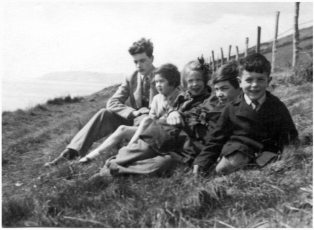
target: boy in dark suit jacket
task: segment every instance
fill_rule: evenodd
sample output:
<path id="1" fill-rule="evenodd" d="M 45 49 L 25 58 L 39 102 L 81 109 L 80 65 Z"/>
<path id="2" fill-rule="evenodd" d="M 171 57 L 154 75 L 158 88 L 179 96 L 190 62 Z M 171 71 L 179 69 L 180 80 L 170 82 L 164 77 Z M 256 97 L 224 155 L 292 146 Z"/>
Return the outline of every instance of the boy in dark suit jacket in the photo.
<path id="1" fill-rule="evenodd" d="M 206 145 L 193 163 L 193 173 L 197 175 L 200 171 L 208 169 L 216 163 L 220 155 L 221 159 L 216 168 L 217 173 L 230 173 L 249 163 L 256 163 L 263 166 L 283 151 L 284 145 L 292 144 L 298 142 L 298 134 L 292 119 L 286 106 L 276 97 L 266 90 L 271 80 L 270 74 L 271 66 L 269 61 L 262 54 L 252 54 L 240 61 L 238 80 L 243 91 L 242 93 L 226 106 L 219 119 L 217 124 Z"/>

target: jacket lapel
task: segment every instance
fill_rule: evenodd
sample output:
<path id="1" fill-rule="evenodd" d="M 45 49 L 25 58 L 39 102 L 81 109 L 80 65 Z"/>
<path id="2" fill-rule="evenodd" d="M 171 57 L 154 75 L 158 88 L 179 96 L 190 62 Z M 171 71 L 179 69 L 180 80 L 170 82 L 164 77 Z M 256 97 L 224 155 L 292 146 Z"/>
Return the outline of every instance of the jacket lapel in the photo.
<path id="1" fill-rule="evenodd" d="M 131 86 L 131 93 L 132 93 L 135 100 L 135 103 L 138 109 L 142 107 L 142 78 L 140 74 L 136 71 L 132 79 Z M 150 82 L 151 82 L 149 103 L 151 104 L 153 98 L 158 92 L 156 89 L 153 79 L 153 72 L 155 69 L 155 67 L 154 67 L 151 72 L 148 76 L 150 78 Z"/>
<path id="2" fill-rule="evenodd" d="M 157 68 L 154 67 L 149 76 L 151 85 L 150 86 L 150 92 L 149 101 L 149 105 L 151 105 L 152 100 L 155 95 L 159 93 L 158 92 L 155 86 L 154 77 L 153 71 Z"/>
<path id="3" fill-rule="evenodd" d="M 141 108 L 142 106 L 142 82 L 141 75 L 136 72 L 137 73 L 132 80 L 132 87 L 131 87 L 133 90 L 133 95 L 135 99 L 135 101 L 137 108 Z"/>
<path id="4" fill-rule="evenodd" d="M 242 94 L 238 96 L 235 101 L 232 102 L 233 105 L 234 103 L 234 107 L 237 108 L 235 112 L 235 115 L 239 117 L 243 117 L 250 120 L 258 122 L 258 116 L 257 114 L 250 105 L 247 104 L 244 98 L 244 94 Z"/>

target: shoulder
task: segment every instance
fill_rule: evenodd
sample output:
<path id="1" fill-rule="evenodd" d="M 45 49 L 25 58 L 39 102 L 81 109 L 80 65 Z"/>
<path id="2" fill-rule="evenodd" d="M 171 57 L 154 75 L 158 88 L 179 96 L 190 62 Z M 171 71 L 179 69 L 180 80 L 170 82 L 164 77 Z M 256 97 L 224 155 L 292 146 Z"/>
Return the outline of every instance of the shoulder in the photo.
<path id="1" fill-rule="evenodd" d="M 244 101 L 245 101 L 244 97 L 244 93 L 243 92 L 241 93 L 230 102 L 229 101 L 228 106 L 235 106 L 233 107 L 238 106 Z"/>
<path id="2" fill-rule="evenodd" d="M 157 102 L 158 101 L 163 100 L 163 96 L 161 94 L 157 94 L 153 97 L 153 101 Z"/>
<path id="3" fill-rule="evenodd" d="M 203 105 L 209 105 L 214 108 L 214 107 L 218 106 L 219 102 L 218 103 L 218 99 L 215 95 L 211 95 L 210 97 L 205 99 L 203 103 Z"/>
<path id="4" fill-rule="evenodd" d="M 266 94 L 266 102 L 267 100 L 270 105 L 271 106 L 277 108 L 287 108 L 283 101 L 282 102 L 279 98 L 267 91 Z"/>
<path id="5" fill-rule="evenodd" d="M 266 91 L 266 99 L 274 103 L 283 103 L 279 98 L 268 91 Z"/>
<path id="6" fill-rule="evenodd" d="M 138 74 L 138 71 L 134 71 L 133 73 L 125 76 L 125 79 L 130 82 L 137 78 Z"/>

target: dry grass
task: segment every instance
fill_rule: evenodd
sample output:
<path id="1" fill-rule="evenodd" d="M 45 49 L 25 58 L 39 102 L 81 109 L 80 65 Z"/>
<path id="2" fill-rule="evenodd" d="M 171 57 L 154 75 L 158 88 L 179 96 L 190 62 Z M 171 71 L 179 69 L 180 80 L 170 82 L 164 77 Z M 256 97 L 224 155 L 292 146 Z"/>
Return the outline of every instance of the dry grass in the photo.
<path id="1" fill-rule="evenodd" d="M 102 165 L 101 161 L 82 166 L 73 161 L 64 162 L 55 167 L 43 168 L 44 163 L 59 154 L 77 131 L 83 126 L 94 113 L 104 106 L 106 101 L 116 88 L 116 86 L 104 90 L 96 95 L 84 99 L 77 103 L 58 105 L 40 105 L 27 111 L 3 112 L 2 187 L 2 226 L 7 227 L 73 227 L 148 228 L 188 228 L 239 227 L 243 228 L 252 227 L 312 227 L 312 177 L 313 173 L 312 130 L 312 84 L 307 83 L 298 86 L 290 85 L 280 85 L 272 92 L 283 99 L 291 112 L 301 135 L 309 138 L 305 145 L 296 148 L 292 146 L 286 149 L 281 160 L 271 164 L 262 169 L 254 168 L 242 170 L 227 176 L 219 176 L 212 174 L 205 178 L 193 178 L 188 168 L 182 165 L 174 169 L 168 174 L 151 177 L 143 176 L 123 176 L 87 184 L 87 178 L 97 172 Z"/>

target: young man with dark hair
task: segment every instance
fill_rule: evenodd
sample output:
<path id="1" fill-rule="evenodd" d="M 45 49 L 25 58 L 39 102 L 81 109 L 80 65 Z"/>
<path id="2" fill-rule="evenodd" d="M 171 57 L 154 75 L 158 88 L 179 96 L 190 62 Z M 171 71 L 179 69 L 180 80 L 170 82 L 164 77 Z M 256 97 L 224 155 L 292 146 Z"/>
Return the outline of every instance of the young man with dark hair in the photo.
<path id="1" fill-rule="evenodd" d="M 79 156 L 84 157 L 94 142 L 110 134 L 114 131 L 121 125 L 126 125 L 130 126 L 134 125 L 138 125 L 142 117 L 147 115 L 150 109 L 148 109 L 153 97 L 158 93 L 152 81 L 153 77 L 152 73 L 155 68 L 153 65 L 154 56 L 153 55 L 153 43 L 148 39 L 142 38 L 131 46 L 128 50 L 133 59 L 137 70 L 131 75 L 124 78 L 122 83 L 116 92 L 107 102 L 107 107 L 102 109 L 91 118 L 87 124 L 77 133 L 63 152 L 54 160 L 45 164 L 45 166 L 49 166 L 57 164 L 61 159 L 70 159 Z M 129 100 L 129 105 L 124 104 Z"/>

